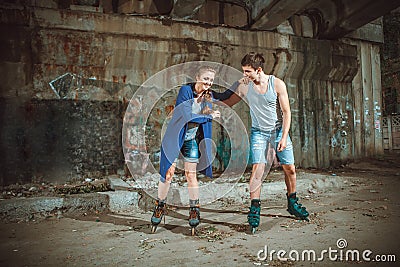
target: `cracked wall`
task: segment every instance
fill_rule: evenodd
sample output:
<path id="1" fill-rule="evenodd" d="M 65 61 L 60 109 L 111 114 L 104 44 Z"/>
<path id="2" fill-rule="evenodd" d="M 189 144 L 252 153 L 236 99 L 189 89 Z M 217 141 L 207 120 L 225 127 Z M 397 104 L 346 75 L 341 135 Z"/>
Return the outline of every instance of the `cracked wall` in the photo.
<path id="1" fill-rule="evenodd" d="M 261 51 L 266 59 L 265 71 L 283 79 L 287 84 L 292 110 L 292 123 L 291 134 L 295 148 L 296 164 L 301 167 L 327 167 L 334 163 L 381 153 L 379 125 L 380 85 L 371 73 L 380 71 L 380 65 L 375 61 L 380 56 L 375 44 L 353 39 L 346 41 L 322 41 L 268 32 L 246 31 L 232 28 L 180 22 L 169 19 L 94 13 L 75 10 L 59 10 L 35 7 L 23 8 L 9 6 L 1 8 L 2 38 L 1 68 L 6 77 L 0 86 L 2 130 L 1 141 L 3 157 L 1 182 L 5 184 L 21 181 L 31 181 L 35 176 L 51 181 L 63 181 L 76 178 L 109 174 L 123 168 L 124 162 L 121 145 L 121 130 L 122 120 L 127 102 L 138 87 L 152 75 L 172 65 L 195 60 L 216 61 L 241 70 L 240 61 L 243 55 L 250 51 Z M 236 147 L 232 155 L 228 150 L 229 142 L 221 129 L 214 128 L 218 149 L 223 155 L 215 167 L 222 168 L 228 157 L 242 157 L 241 149 Z M 152 148 L 156 147 L 166 107 L 173 105 L 174 98 L 170 98 L 155 111 L 155 118 L 150 127 L 154 132 L 148 140 Z M 235 108 L 245 124 L 249 126 L 249 114 L 243 102 Z M 155 148 L 150 160 L 157 161 L 157 152 Z M 54 88 L 50 85 L 53 80 Z"/>

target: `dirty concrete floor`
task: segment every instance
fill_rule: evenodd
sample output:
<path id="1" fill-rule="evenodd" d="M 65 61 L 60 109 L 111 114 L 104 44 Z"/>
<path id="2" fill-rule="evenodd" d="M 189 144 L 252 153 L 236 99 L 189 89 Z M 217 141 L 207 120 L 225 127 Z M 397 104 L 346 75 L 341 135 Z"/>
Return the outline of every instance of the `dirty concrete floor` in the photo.
<path id="1" fill-rule="evenodd" d="M 334 174 L 343 179 L 345 183 L 337 187 L 326 188 L 315 192 L 303 192 L 301 201 L 311 213 L 310 222 L 298 221 L 286 212 L 284 195 L 274 196 L 268 201 L 263 202 L 261 224 L 256 234 L 250 235 L 246 220 L 247 203 L 236 203 L 221 201 L 202 207 L 202 222 L 197 231 L 197 236 L 191 236 L 187 221 L 187 209 L 171 209 L 166 218 L 166 225 L 161 224 L 154 235 L 150 233 L 150 211 L 139 211 L 116 214 L 104 214 L 80 216 L 59 219 L 53 218 L 37 221 L 16 223 L 0 222 L 0 266 L 191 266 L 195 265 L 214 266 L 354 266 L 399 266 L 400 246 L 399 219 L 400 203 L 398 194 L 400 186 L 400 171 L 399 154 L 391 154 L 380 158 L 370 159 L 350 164 L 343 168 L 335 170 Z M 373 260 L 376 255 L 391 262 L 380 263 L 376 261 L 366 262 L 362 257 L 363 251 L 367 257 Z M 315 174 L 327 175 L 325 171 L 307 170 Z M 278 259 L 278 250 L 284 250 L 283 260 Z M 266 246 L 272 258 L 264 259 Z M 300 260 L 295 261 L 289 260 L 296 257 L 296 251 Z M 316 252 L 315 261 L 311 251 Z M 356 255 L 357 251 L 360 257 L 358 261 Z M 346 247 L 339 246 L 346 242 Z M 281 179 L 275 176 L 270 179 Z M 373 251 L 370 255 L 366 250 Z"/>

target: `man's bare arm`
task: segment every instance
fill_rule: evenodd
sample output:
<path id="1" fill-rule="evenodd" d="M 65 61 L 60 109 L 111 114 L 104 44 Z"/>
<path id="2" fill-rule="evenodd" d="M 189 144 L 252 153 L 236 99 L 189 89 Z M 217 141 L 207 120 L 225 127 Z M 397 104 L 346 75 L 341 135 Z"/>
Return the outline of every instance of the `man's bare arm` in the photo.
<path id="1" fill-rule="evenodd" d="M 278 145 L 278 149 L 279 151 L 283 150 L 286 146 L 286 142 L 289 132 L 291 121 L 291 113 L 288 95 L 287 90 L 285 83 L 281 80 L 277 78 L 276 78 L 274 82 L 274 86 L 277 93 L 280 105 L 283 115 L 282 136 L 281 140 Z"/>

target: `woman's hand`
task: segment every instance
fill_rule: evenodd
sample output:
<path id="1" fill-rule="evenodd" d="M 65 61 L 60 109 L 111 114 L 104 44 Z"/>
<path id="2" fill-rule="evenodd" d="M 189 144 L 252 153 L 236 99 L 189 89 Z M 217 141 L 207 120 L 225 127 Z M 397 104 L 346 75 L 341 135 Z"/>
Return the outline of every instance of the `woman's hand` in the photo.
<path id="1" fill-rule="evenodd" d="M 220 111 L 216 110 L 214 110 L 210 115 L 214 118 L 212 119 L 219 118 L 220 118 L 221 114 Z"/>

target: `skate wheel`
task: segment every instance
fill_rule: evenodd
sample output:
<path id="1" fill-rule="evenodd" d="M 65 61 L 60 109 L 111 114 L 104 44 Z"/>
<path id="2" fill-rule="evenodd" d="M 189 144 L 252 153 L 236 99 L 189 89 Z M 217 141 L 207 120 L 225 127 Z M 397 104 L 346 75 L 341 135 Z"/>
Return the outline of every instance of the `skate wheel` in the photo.
<path id="1" fill-rule="evenodd" d="M 191 235 L 194 236 L 195 236 L 195 227 L 192 227 L 191 230 Z"/>
<path id="2" fill-rule="evenodd" d="M 156 225 L 152 225 L 151 232 L 151 233 L 155 233 L 157 228 L 157 226 Z"/>
<path id="3" fill-rule="evenodd" d="M 255 233 L 257 229 L 256 227 L 251 227 L 251 233 L 254 234 L 255 234 Z"/>

